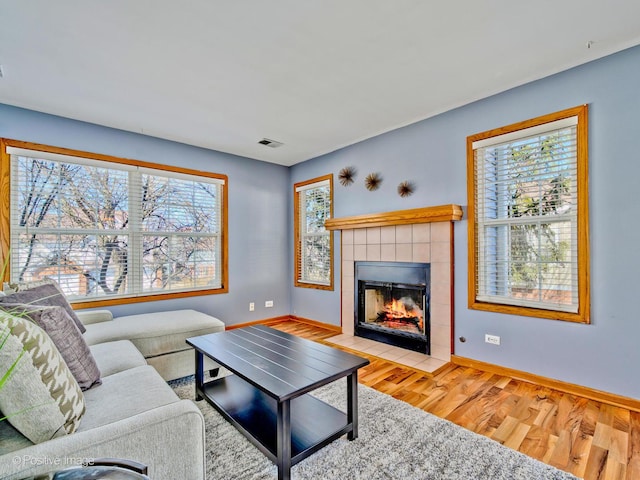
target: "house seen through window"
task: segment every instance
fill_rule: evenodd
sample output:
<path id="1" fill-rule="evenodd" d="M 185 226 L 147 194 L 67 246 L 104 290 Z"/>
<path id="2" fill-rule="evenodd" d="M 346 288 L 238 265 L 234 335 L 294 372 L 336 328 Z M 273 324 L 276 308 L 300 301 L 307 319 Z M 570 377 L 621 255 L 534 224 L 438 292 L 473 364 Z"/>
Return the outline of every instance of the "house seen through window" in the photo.
<path id="1" fill-rule="evenodd" d="M 10 172 L 10 278 L 12 282 L 29 282 L 50 278 L 57 281 L 72 301 L 82 302 L 173 294 L 213 293 L 226 290 L 224 227 L 226 223 L 225 177 L 152 164 L 114 159 L 58 149 L 34 149 L 16 142 L 4 141 L 3 167 Z"/>
<path id="2" fill-rule="evenodd" d="M 589 294 L 587 164 L 587 106 L 582 106 L 468 137 L 469 245 L 469 308 L 581 322 L 589 322 Z"/>

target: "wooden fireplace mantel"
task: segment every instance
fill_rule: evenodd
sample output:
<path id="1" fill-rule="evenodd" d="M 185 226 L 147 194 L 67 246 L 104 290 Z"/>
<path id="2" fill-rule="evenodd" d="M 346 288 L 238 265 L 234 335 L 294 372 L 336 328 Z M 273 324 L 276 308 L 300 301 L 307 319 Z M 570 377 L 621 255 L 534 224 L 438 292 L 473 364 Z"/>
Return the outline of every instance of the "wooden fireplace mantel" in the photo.
<path id="1" fill-rule="evenodd" d="M 461 206 L 452 204 L 437 206 L 395 211 L 329 219 L 325 220 L 325 229 L 330 230 L 341 230 L 383 226 L 450 221 L 454 221 L 461 220 L 463 213 Z"/>

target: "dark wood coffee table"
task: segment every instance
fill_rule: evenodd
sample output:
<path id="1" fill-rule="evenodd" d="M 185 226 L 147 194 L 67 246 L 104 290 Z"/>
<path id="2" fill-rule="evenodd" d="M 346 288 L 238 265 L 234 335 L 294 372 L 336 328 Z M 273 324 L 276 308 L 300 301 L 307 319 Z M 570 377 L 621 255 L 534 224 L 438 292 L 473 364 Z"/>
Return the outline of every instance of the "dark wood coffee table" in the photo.
<path id="1" fill-rule="evenodd" d="M 346 433 L 349 441 L 358 437 L 357 370 L 370 363 L 367 359 L 261 325 L 256 325 L 187 339 L 187 343 L 195 348 L 196 372 L 195 388 L 197 400 L 204 398 L 271 460 L 277 465 L 279 480 L 290 479 L 290 467 Z M 315 389 L 346 376 L 347 378 L 347 414 L 307 394 Z M 203 358 L 204 354 L 235 374 L 206 382 L 203 379 Z"/>

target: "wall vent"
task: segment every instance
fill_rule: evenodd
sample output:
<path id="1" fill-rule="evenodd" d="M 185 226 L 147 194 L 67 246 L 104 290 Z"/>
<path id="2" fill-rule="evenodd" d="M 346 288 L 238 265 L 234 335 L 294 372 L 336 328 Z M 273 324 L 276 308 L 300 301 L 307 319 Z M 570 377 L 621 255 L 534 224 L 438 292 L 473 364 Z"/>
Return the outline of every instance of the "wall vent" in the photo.
<path id="1" fill-rule="evenodd" d="M 273 140 L 265 138 L 264 138 L 258 142 L 259 144 L 267 146 L 271 148 L 277 148 L 283 145 L 283 144 L 284 143 Z"/>

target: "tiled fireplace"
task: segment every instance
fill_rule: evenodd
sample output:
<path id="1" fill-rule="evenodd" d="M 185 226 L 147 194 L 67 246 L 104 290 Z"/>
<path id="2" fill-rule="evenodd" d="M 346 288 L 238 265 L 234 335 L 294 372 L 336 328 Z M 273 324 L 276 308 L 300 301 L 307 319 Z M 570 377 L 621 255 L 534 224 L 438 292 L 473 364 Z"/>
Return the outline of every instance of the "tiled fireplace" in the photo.
<path id="1" fill-rule="evenodd" d="M 461 219 L 462 211 L 458 205 L 444 206 L 327 220 L 326 227 L 332 230 L 341 230 L 341 316 L 342 334 L 329 341 L 357 350 L 428 371 L 433 371 L 449 361 L 451 352 L 453 289 L 453 221 Z M 393 346 L 354 336 L 354 321 L 356 309 L 356 290 L 354 273 L 356 262 L 391 262 L 428 264 L 430 268 L 430 293 L 429 306 L 430 328 L 430 355 Z"/>

